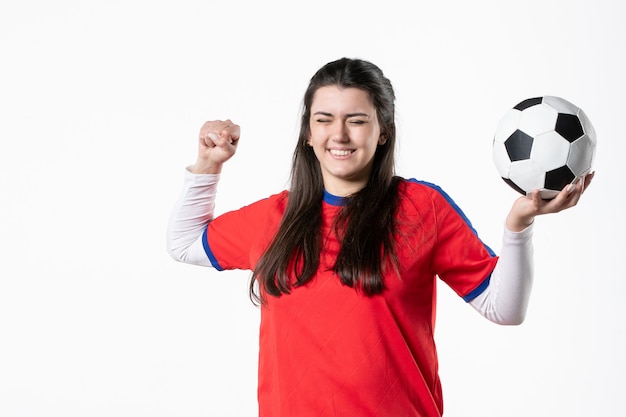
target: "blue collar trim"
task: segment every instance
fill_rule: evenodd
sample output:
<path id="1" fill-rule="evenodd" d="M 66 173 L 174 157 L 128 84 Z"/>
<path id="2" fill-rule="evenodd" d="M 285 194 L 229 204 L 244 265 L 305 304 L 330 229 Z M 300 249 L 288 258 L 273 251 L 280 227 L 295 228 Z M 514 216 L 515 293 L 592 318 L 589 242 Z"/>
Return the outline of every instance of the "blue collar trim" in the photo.
<path id="1" fill-rule="evenodd" d="M 348 197 L 342 197 L 331 194 L 325 190 L 324 191 L 323 201 L 330 205 L 337 206 L 345 206 L 347 203 L 349 199 Z"/>

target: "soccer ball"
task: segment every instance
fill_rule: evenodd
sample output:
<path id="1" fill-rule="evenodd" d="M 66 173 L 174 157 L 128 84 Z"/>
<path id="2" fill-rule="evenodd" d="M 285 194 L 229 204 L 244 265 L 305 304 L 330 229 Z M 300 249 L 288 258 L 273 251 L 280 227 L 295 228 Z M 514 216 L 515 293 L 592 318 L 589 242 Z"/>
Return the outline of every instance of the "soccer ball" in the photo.
<path id="1" fill-rule="evenodd" d="M 552 199 L 566 186 L 591 171 L 595 154 L 596 142 L 596 133 L 590 121 L 583 110 L 563 98 L 550 96 L 525 99 L 503 115 L 497 127 L 493 142 L 493 160 L 502 179 L 514 189 L 525 195 L 538 188 L 543 199 Z"/>

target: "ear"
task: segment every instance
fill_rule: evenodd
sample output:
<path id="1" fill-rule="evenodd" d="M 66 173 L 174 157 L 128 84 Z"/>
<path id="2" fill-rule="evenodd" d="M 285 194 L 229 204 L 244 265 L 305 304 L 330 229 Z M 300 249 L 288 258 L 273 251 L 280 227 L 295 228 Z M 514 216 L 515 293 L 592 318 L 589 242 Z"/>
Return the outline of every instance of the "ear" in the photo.
<path id="1" fill-rule="evenodd" d="M 381 134 L 379 138 L 378 143 L 380 145 L 384 145 L 387 141 L 387 137 L 383 134 Z"/>

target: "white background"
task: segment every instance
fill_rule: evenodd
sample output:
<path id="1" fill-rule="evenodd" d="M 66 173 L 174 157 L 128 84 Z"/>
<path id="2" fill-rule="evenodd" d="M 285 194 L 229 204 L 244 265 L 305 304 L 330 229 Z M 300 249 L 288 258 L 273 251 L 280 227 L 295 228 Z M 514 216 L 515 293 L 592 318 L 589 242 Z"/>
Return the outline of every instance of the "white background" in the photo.
<path id="1" fill-rule="evenodd" d="M 224 169 L 217 212 L 233 209 L 283 189 L 287 182 L 302 95 L 312 73 L 327 62 L 343 56 L 368 59 L 379 65 L 392 80 L 397 94 L 400 174 L 436 182 L 452 195 L 490 246 L 499 249 L 503 219 L 517 194 L 499 179 L 491 159 L 491 141 L 497 121 L 509 107 L 528 97 L 547 94 L 564 97 L 586 110 L 598 133 L 595 182 L 575 209 L 536 220 L 536 282 L 526 323 L 518 327 L 501 327 L 485 321 L 445 286 L 441 286 L 437 334 L 447 416 L 625 416 L 626 366 L 624 240 L 623 190 L 625 93 L 626 3 L 617 0 L 443 1 L 184 1 L 27 1 L 1 2 L 0 15 L 0 416 L 253 416 L 256 412 L 256 370 L 258 311 L 247 298 L 248 272 L 218 272 L 176 263 L 165 253 L 164 236 L 169 211 L 182 185 L 183 168 L 194 161 L 197 133 L 204 120 L 230 117 L 243 127 L 238 155 Z"/>

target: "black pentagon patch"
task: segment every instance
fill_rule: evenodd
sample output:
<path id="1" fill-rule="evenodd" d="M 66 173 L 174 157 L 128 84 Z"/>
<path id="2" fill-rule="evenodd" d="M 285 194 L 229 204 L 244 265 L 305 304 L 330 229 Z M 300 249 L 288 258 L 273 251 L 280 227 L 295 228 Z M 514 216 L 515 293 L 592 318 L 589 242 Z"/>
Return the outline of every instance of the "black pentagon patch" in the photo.
<path id="1" fill-rule="evenodd" d="M 557 118 L 555 130 L 559 134 L 571 143 L 582 136 L 584 132 L 582 125 L 579 119 L 576 115 L 566 114 L 559 113 Z"/>
<path id="2" fill-rule="evenodd" d="M 516 105 L 514 108 L 520 111 L 522 111 L 528 108 L 538 104 L 541 104 L 543 99 L 542 97 L 539 97 L 535 98 L 530 98 L 523 101 Z"/>
<path id="3" fill-rule="evenodd" d="M 533 138 L 520 130 L 516 130 L 510 137 L 505 140 L 504 144 L 510 159 L 512 162 L 516 161 L 529 159 L 532 147 L 533 142 Z"/>
<path id="4" fill-rule="evenodd" d="M 502 177 L 502 178 L 504 181 L 506 183 L 512 188 L 518 192 L 523 195 L 526 195 L 526 192 L 522 189 L 510 179 Z"/>
<path id="5" fill-rule="evenodd" d="M 552 190 L 559 191 L 563 189 L 567 185 L 571 183 L 575 178 L 574 174 L 568 166 L 563 166 L 554 170 L 546 172 L 545 181 L 545 188 Z"/>

